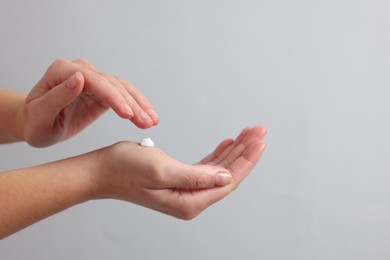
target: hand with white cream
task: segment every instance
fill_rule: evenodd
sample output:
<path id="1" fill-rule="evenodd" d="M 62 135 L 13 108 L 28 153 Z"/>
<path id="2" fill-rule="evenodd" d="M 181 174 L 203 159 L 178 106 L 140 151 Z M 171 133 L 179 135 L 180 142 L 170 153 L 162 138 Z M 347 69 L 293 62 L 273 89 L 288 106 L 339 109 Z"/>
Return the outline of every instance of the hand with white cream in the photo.
<path id="1" fill-rule="evenodd" d="M 265 127 L 258 126 L 245 128 L 236 139 L 226 139 L 209 155 L 195 165 L 184 164 L 172 158 L 156 147 L 144 147 L 134 142 L 121 142 L 102 149 L 74 157 L 38 166 L 2 172 L 0 174 L 0 208 L 3 212 L 0 216 L 0 239 L 5 237 L 38 221 L 80 203 L 96 199 L 104 199 L 108 198 L 128 201 L 178 218 L 188 220 L 194 218 L 205 209 L 226 196 L 237 187 L 250 172 L 259 160 L 265 148 L 263 138 L 266 133 Z"/>
<path id="2" fill-rule="evenodd" d="M 121 142 L 102 150 L 101 163 L 98 183 L 102 183 L 101 191 L 96 194 L 98 198 L 104 197 L 124 200 L 150 208 L 181 219 L 192 219 L 213 203 L 217 202 L 239 186 L 241 181 L 246 177 L 256 164 L 265 148 L 265 144 L 262 140 L 266 133 L 265 128 L 260 126 L 245 128 L 236 139 L 227 139 L 218 146 L 215 151 L 195 165 L 184 164 L 170 157 L 158 148 L 141 146 L 137 143 L 129 142 Z"/>

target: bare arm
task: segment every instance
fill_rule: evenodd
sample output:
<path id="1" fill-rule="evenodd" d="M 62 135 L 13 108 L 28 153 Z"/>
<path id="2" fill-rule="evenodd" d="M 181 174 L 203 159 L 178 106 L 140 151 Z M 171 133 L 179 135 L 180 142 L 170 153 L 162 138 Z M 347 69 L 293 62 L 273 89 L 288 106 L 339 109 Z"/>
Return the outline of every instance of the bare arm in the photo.
<path id="1" fill-rule="evenodd" d="M 265 129 L 261 127 L 251 127 L 244 130 L 235 140 L 227 139 L 218 146 L 213 153 L 206 157 L 198 164 L 190 165 L 179 162 L 170 157 L 157 148 L 144 147 L 132 142 L 121 142 L 105 148 L 86 154 L 39 166 L 0 173 L 0 238 L 3 238 L 51 215 L 88 200 L 110 198 L 123 200 L 143 206 L 182 219 L 192 219 L 206 208 L 224 197 L 234 190 L 249 173 L 257 163 L 265 147 L 262 139 L 265 134 Z"/>
<path id="2" fill-rule="evenodd" d="M 13 170 L 0 173 L 0 239 L 40 220 L 81 202 L 88 200 L 93 192 L 93 182 L 91 173 L 93 172 L 93 154 L 89 154 L 35 167 Z"/>
<path id="3" fill-rule="evenodd" d="M 22 111 L 25 95 L 23 94 L 0 88 L 0 143 L 6 143 L 11 142 L 20 141 L 24 140 L 23 133 L 23 116 Z"/>

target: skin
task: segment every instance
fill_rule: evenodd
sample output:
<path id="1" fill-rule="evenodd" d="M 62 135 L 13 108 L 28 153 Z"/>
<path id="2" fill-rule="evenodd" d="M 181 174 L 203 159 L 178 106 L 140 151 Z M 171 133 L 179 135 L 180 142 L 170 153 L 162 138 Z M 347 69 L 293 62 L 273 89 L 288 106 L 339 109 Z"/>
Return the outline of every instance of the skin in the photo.
<path id="1" fill-rule="evenodd" d="M 149 128 L 159 123 L 159 118 L 148 100 L 130 83 L 122 79 L 114 77 L 98 70 L 85 60 L 81 59 L 71 62 L 64 59 L 58 59 L 50 66 L 42 78 L 34 87 L 28 95 L 13 92 L 1 89 L 0 118 L 7 123 L 0 126 L 0 141 L 4 142 L 19 141 L 25 141 L 35 147 L 45 147 L 70 138 L 90 124 L 109 108 L 113 109 L 120 117 L 131 120 L 139 128 Z"/>
<path id="2" fill-rule="evenodd" d="M 120 142 L 104 148 L 74 157 L 37 166 L 1 172 L 0 177 L 0 238 L 6 237 L 34 223 L 73 206 L 90 200 L 111 198 L 131 202 L 181 219 L 190 220 L 237 188 L 257 163 L 265 148 L 263 138 L 267 132 L 263 126 L 246 127 L 236 139 L 227 139 L 221 142 L 213 152 L 196 164 L 184 164 L 172 158 L 156 147 L 143 147 L 133 142 Z M 140 128 L 148 128 L 158 123 L 158 117 L 147 100 L 129 83 L 97 71 L 86 61 L 72 62 L 61 60 L 54 63 L 39 82 L 27 96 L 6 90 L 0 90 L 0 120 L 7 123 L 0 125 L 0 139 L 2 143 L 16 141 L 25 141 L 36 147 L 47 146 L 71 137 L 88 125 L 108 108 L 112 108 L 119 116 L 129 119 Z M 131 108 L 131 114 L 126 107 L 126 103 Z M 147 113 L 148 117 L 140 116 Z M 69 88 L 69 83 L 75 87 Z"/>

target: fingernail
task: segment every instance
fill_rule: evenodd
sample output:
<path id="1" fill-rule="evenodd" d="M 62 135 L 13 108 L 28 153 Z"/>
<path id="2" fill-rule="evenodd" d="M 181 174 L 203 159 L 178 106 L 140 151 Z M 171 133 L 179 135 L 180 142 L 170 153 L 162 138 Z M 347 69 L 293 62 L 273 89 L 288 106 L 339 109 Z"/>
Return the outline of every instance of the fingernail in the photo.
<path id="1" fill-rule="evenodd" d="M 158 116 L 155 111 L 151 110 L 148 110 L 147 113 L 151 119 L 158 118 Z"/>
<path id="2" fill-rule="evenodd" d="M 148 114 L 147 114 L 143 111 L 140 112 L 140 117 L 142 121 L 151 121 L 152 120 Z"/>
<path id="3" fill-rule="evenodd" d="M 72 89 L 76 87 L 79 82 L 79 79 L 77 73 L 76 73 L 67 80 L 66 85 L 69 89 Z"/>
<path id="4" fill-rule="evenodd" d="M 223 172 L 225 173 L 219 173 L 216 175 L 216 179 L 215 181 L 216 185 L 224 186 L 230 184 L 232 180 L 232 176 L 230 174 Z"/>
<path id="5" fill-rule="evenodd" d="M 123 107 L 124 109 L 124 110 L 129 117 L 132 117 L 134 115 L 132 110 L 130 106 L 126 103 L 125 103 Z"/>
<path id="6" fill-rule="evenodd" d="M 158 123 L 159 121 L 159 119 L 157 114 L 154 110 L 151 110 L 147 111 L 147 113 L 152 120 L 154 124 Z"/>

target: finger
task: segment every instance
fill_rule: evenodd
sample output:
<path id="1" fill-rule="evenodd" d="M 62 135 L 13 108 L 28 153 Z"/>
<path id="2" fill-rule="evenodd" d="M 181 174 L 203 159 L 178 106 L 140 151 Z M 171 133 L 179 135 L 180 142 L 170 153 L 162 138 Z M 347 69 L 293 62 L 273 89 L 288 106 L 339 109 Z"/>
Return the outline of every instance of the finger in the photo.
<path id="1" fill-rule="evenodd" d="M 129 118 L 134 124 L 140 128 L 144 129 L 149 128 L 154 125 L 154 123 L 150 116 L 141 108 L 139 104 L 135 98 L 129 93 L 125 85 L 124 84 L 125 81 L 121 81 L 121 80 L 103 72 L 96 71 L 96 74 L 97 73 L 110 82 L 110 84 L 116 88 L 117 90 L 122 96 L 126 101 L 132 112 L 133 116 Z"/>
<path id="2" fill-rule="evenodd" d="M 198 163 L 200 164 L 208 164 L 213 162 L 225 149 L 231 145 L 234 141 L 233 139 L 226 139 L 222 141 L 213 152 L 204 158 Z"/>
<path id="3" fill-rule="evenodd" d="M 115 78 L 107 74 L 97 71 L 88 71 L 86 75 L 87 86 L 91 93 L 100 99 L 104 103 L 115 111 L 121 118 L 129 119 L 139 127 L 144 129 L 155 125 L 155 123 L 151 117 L 142 109 L 134 98 L 134 97 L 129 94 L 123 83 L 119 81 Z M 158 122 L 156 120 L 156 125 Z"/>
<path id="4" fill-rule="evenodd" d="M 221 161 L 230 153 L 233 148 L 234 150 L 235 145 L 239 140 L 243 138 L 242 136 L 246 134 L 250 129 L 252 127 L 248 127 L 243 130 L 235 141 L 232 139 L 227 139 L 222 142 L 215 150 L 213 153 L 206 157 L 200 162 L 203 163 L 214 165 L 218 164 Z"/>
<path id="5" fill-rule="evenodd" d="M 26 117 L 30 119 L 26 125 L 25 138 L 30 145 L 37 147 L 41 147 L 50 145 L 62 138 L 66 127 L 67 127 L 69 117 L 63 115 L 72 110 L 66 108 L 79 96 L 83 89 L 84 85 L 84 80 L 83 76 L 79 71 L 66 80 L 48 91 L 44 93 L 34 94 L 35 98 L 28 101 L 29 111 L 28 113 L 33 113 L 32 116 Z M 53 126 L 58 127 L 54 135 L 52 130 Z M 61 114 L 62 110 L 66 111 L 62 114 Z M 44 134 L 46 133 L 51 133 L 48 135 Z"/>
<path id="6" fill-rule="evenodd" d="M 157 116 L 154 112 L 154 115 L 155 119 L 153 119 L 145 109 L 148 106 L 143 105 L 143 104 L 140 100 L 140 98 L 128 92 L 128 86 L 124 85 L 126 81 L 122 81 L 119 79 L 115 79 L 121 86 L 119 89 L 122 94 L 134 112 L 134 116 L 130 120 L 140 128 L 145 129 L 145 128 L 149 128 L 158 123 L 158 120 L 156 120 Z M 152 110 L 151 105 L 148 109 Z"/>
<path id="7" fill-rule="evenodd" d="M 79 95 L 82 91 L 84 86 L 84 78 L 82 73 L 77 72 L 64 82 L 53 88 L 48 92 L 44 95 L 39 98 L 40 105 L 42 110 L 49 114 L 44 115 L 48 118 L 53 118 L 57 116 L 59 112 L 75 100 Z"/>
<path id="8" fill-rule="evenodd" d="M 226 149 L 218 156 L 214 162 L 215 165 L 220 165 L 223 167 L 228 164 L 238 156 L 240 155 L 240 154 L 245 148 L 247 146 L 252 142 L 256 140 L 262 140 L 266 133 L 266 129 L 262 126 L 256 126 L 252 127 L 248 127 L 243 130 L 231 146 Z"/>
<path id="9" fill-rule="evenodd" d="M 259 125 L 258 126 L 254 126 L 252 129 L 253 132 L 255 136 L 255 138 L 261 139 L 262 140 L 267 134 L 267 128 L 263 126 Z"/>
<path id="10" fill-rule="evenodd" d="M 76 60 L 72 62 L 62 59 L 60 59 L 53 63 L 51 69 L 57 71 L 55 72 L 61 71 L 61 73 L 53 73 L 55 74 L 66 75 L 70 73 L 74 73 L 75 70 L 82 72 L 85 78 L 85 92 L 95 97 L 106 106 L 111 107 L 121 118 L 130 119 L 140 128 L 147 128 L 158 123 L 158 118 L 155 113 L 154 119 L 147 116 L 153 112 L 145 112 L 141 105 L 136 104 L 138 101 L 132 97 L 127 90 L 128 86 L 123 85 L 123 83 L 118 81 L 119 80 L 110 75 L 99 71 L 88 62 L 83 59 Z M 134 86 L 133 89 L 137 90 Z"/>
<path id="11" fill-rule="evenodd" d="M 84 59 L 80 58 L 82 59 L 77 59 L 72 61 L 72 63 L 80 65 L 80 66 L 88 68 L 97 72 L 97 69 L 90 63 L 85 59 Z"/>
<path id="12" fill-rule="evenodd" d="M 242 144 L 235 145 L 233 149 L 231 149 L 228 155 L 221 161 L 214 165 L 217 165 L 221 167 L 226 167 L 229 165 L 241 155 L 246 148 L 246 146 L 245 145 L 241 143 Z"/>
<path id="13" fill-rule="evenodd" d="M 38 84 L 38 86 L 51 86 L 59 84 L 63 82 L 71 75 L 77 72 L 82 72 L 84 79 L 84 86 L 83 91 L 88 95 L 92 96 L 105 106 L 110 107 L 120 116 L 127 119 L 134 116 L 133 112 L 125 99 L 117 89 L 111 85 L 109 81 L 98 73 L 96 69 L 90 64 L 84 60 L 79 60 L 72 62 L 65 59 L 59 59 L 54 61 L 47 71 L 43 79 L 46 84 Z M 37 93 L 29 99 L 34 99 L 50 89 L 36 91 Z"/>
<path id="14" fill-rule="evenodd" d="M 146 129 L 151 127 L 155 124 L 153 120 L 139 105 L 133 97 L 127 94 L 123 93 L 124 92 L 122 89 L 121 93 L 122 92 L 124 96 L 132 110 L 134 114 L 134 115 L 130 120 L 138 127 L 142 129 Z"/>
<path id="15" fill-rule="evenodd" d="M 245 137 L 250 131 L 253 127 L 246 127 L 239 135 L 233 143 L 217 156 L 213 162 L 214 166 L 218 164 L 226 158 L 238 144 L 242 142 L 242 141 Z"/>
<path id="16" fill-rule="evenodd" d="M 232 174 L 233 180 L 235 187 L 245 178 L 258 162 L 266 147 L 265 141 L 258 140 L 251 143 L 239 157 L 234 160 L 231 164 L 226 166 Z"/>
<path id="17" fill-rule="evenodd" d="M 86 87 L 85 91 L 98 98 L 101 102 L 110 107 L 121 117 L 127 119 L 134 117 L 134 112 L 131 108 L 127 101 L 122 94 L 110 81 L 110 80 L 95 71 L 87 70 L 84 74 L 86 83 Z"/>
<path id="18" fill-rule="evenodd" d="M 157 115 L 154 111 L 148 100 L 130 83 L 124 80 L 95 69 L 92 65 L 85 61 L 82 60 L 78 62 L 84 64 L 92 69 L 96 73 L 103 77 L 105 79 L 109 81 L 112 86 L 114 86 L 126 101 L 128 106 L 132 109 L 133 116 L 129 118 L 132 122 L 140 128 L 144 129 L 149 128 L 154 125 L 158 124 L 159 120 Z"/>
<path id="19" fill-rule="evenodd" d="M 252 127 L 240 141 L 235 143 L 235 144 L 234 148 L 230 150 L 230 152 L 216 165 L 223 167 L 227 167 L 225 166 L 229 165 L 241 155 L 251 143 L 262 139 L 265 133 L 265 128 L 263 127 Z"/>
<path id="20" fill-rule="evenodd" d="M 224 186 L 230 184 L 232 180 L 232 177 L 228 170 L 223 168 L 209 165 L 184 165 L 174 170 L 170 170 L 167 175 L 168 177 L 166 182 L 167 184 L 166 188 L 191 189 L 196 189 L 211 188 L 217 186 Z"/>
<path id="21" fill-rule="evenodd" d="M 134 87 L 134 85 L 125 80 L 121 79 L 122 78 L 117 78 L 117 80 L 121 82 L 123 85 L 127 93 L 126 94 L 132 97 L 143 112 L 145 112 L 152 121 L 153 125 L 157 125 L 159 122 L 159 118 L 157 114 L 148 100 L 138 89 Z"/>

